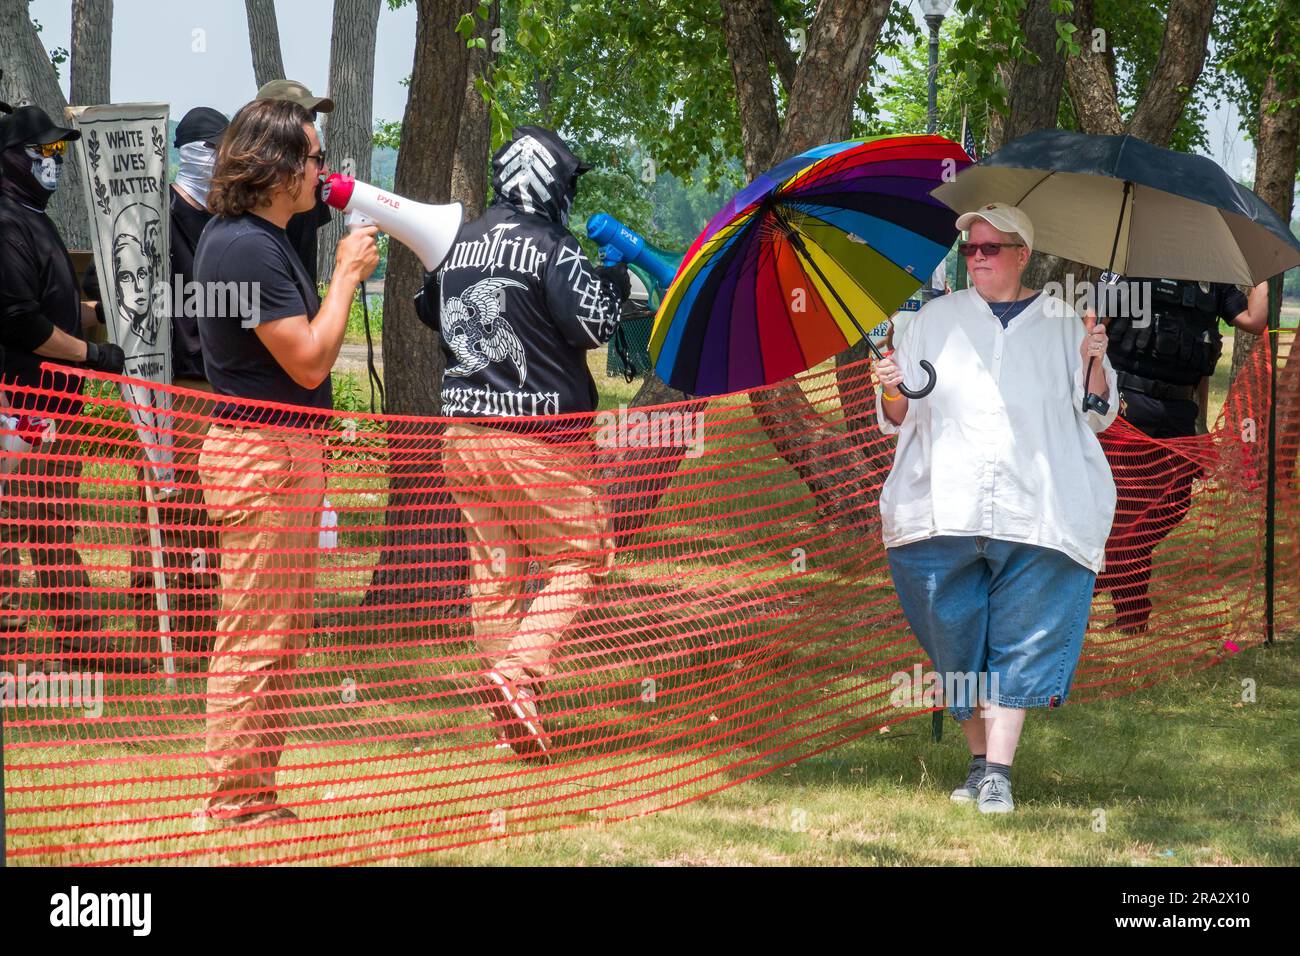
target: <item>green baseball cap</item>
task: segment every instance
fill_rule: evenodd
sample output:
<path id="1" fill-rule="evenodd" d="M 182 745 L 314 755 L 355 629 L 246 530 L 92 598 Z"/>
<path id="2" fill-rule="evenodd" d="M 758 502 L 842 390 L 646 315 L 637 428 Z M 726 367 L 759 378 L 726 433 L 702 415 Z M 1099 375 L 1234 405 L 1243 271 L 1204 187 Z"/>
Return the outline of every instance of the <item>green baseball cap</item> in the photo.
<path id="1" fill-rule="evenodd" d="M 267 82 L 259 89 L 256 98 L 282 100 L 294 102 L 313 112 L 331 112 L 335 109 L 333 101 L 327 97 L 316 97 L 307 86 L 297 81 L 285 79 L 278 79 Z"/>

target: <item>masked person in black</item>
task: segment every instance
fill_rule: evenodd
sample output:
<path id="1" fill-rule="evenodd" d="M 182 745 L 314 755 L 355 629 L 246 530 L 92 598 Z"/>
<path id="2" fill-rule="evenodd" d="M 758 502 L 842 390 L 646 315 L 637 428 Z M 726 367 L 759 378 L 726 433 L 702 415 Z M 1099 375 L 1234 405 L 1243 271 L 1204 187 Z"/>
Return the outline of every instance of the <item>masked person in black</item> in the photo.
<path id="1" fill-rule="evenodd" d="M 167 565 L 170 620 L 181 650 L 207 651 L 211 643 L 218 556 L 214 532 L 207 519 L 202 486 L 195 466 L 209 422 L 198 415 L 178 415 L 172 418 L 175 492 L 165 498 L 166 506 L 160 510 L 162 553 Z M 205 371 L 198 326 L 198 308 L 187 291 L 194 279 L 194 259 L 200 236 L 213 214 L 205 206 L 216 158 L 216 148 L 229 122 L 223 114 L 207 106 L 188 110 L 177 126 L 174 142 L 180 159 L 169 201 L 171 286 L 174 292 L 171 315 L 172 384 L 178 388 L 206 392 L 213 390 Z M 158 620 L 149 536 L 143 517 L 134 531 L 130 593 L 142 630 L 152 630 Z M 177 410 L 202 413 L 208 406 L 179 394 L 173 402 Z M 143 484 L 137 497 L 144 506 Z"/>
<path id="2" fill-rule="evenodd" d="M 1267 284 L 1258 285 L 1247 298 L 1235 285 L 1184 280 L 1124 278 L 1126 296 L 1119 316 L 1108 320 L 1108 357 L 1117 371 L 1121 417 L 1151 437 L 1161 439 L 1193 436 L 1197 430 L 1200 390 L 1212 374 L 1223 349 L 1219 318 L 1244 331 L 1260 335 L 1267 325 Z M 1119 629 L 1134 635 L 1146 631 L 1152 607 L 1148 594 L 1154 547 L 1184 519 L 1189 511 L 1192 482 L 1204 472 L 1195 462 L 1167 448 L 1113 462 L 1117 477 L 1126 474 L 1136 477 L 1122 485 L 1103 570 L 1097 577 L 1096 591 L 1109 590 Z"/>
<path id="3" fill-rule="evenodd" d="M 68 251 L 45 210 L 60 181 L 66 144 L 80 135 L 76 130 L 57 127 L 39 107 L 24 105 L 5 118 L 0 130 L 0 342 L 4 347 L 3 384 L 32 387 L 53 386 L 74 394 L 80 391 L 81 377 L 75 374 L 41 375 L 41 363 L 78 364 L 114 374 L 124 370 L 124 354 L 116 345 L 88 343 L 83 339 L 80 291 Z M 10 389 L 8 397 L 16 415 L 40 423 L 51 439 L 40 447 L 47 457 L 25 457 L 6 481 L 0 504 L 0 628 L 11 631 L 25 631 L 28 620 L 19 594 L 20 548 L 30 548 L 40 591 L 46 596 L 50 627 L 57 635 L 56 652 L 70 661 L 92 658 L 114 649 L 101 634 L 90 582 L 74 542 L 79 516 L 80 443 L 74 418 L 82 408 L 80 399 L 53 398 Z"/>
<path id="4" fill-rule="evenodd" d="M 535 694 L 553 670 L 552 655 L 583 606 L 584 591 L 614 564 L 606 511 L 590 481 L 590 419 L 538 425 L 537 417 L 594 412 L 599 398 L 587 364 L 587 351 L 605 345 L 614 334 L 631 287 L 625 265 L 594 268 L 566 227 L 580 175 L 588 169 L 553 131 L 525 125 L 493 156 L 493 202 L 482 217 L 464 225 L 445 262 L 417 297 L 417 312 L 425 323 L 439 332 L 447 366 L 441 394 L 443 414 L 462 420 L 447 427 L 443 455 L 444 474 L 465 517 L 470 557 L 474 637 L 485 660 L 484 691 L 492 714 L 514 751 L 530 758 L 546 759 L 552 745 L 537 709 Z M 547 577 L 534 597 L 525 593 L 521 582 L 535 560 Z"/>

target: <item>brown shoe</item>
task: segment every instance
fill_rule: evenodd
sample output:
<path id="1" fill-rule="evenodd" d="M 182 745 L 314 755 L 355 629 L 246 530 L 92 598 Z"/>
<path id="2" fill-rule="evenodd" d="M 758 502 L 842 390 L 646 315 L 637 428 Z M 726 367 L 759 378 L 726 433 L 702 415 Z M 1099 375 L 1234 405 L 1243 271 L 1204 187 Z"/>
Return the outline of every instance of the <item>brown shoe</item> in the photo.
<path id="1" fill-rule="evenodd" d="M 485 675 L 487 682 L 486 692 L 489 698 L 489 708 L 507 742 L 518 755 L 527 758 L 548 763 L 552 744 L 539 715 L 531 689 L 516 682 L 495 670 L 488 670 Z"/>

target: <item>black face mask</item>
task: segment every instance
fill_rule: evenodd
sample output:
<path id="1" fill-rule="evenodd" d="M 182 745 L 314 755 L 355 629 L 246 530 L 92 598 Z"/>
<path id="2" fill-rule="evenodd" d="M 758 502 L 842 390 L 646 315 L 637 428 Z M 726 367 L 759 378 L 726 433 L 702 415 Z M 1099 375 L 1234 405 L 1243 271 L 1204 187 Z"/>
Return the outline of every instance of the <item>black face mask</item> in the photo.
<path id="1" fill-rule="evenodd" d="M 41 210 L 45 209 L 54 193 L 44 188 L 32 173 L 31 169 L 32 159 L 26 155 L 25 145 L 16 145 L 0 153 L 0 167 L 3 171 L 3 175 L 0 179 L 0 193 L 24 204 Z"/>

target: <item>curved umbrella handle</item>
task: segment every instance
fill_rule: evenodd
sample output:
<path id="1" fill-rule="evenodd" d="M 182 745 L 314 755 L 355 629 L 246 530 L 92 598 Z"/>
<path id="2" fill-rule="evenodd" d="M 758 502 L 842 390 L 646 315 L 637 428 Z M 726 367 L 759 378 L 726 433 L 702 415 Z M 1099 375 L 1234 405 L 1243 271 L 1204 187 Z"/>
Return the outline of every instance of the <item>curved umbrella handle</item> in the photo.
<path id="1" fill-rule="evenodd" d="M 920 367 L 927 373 L 928 381 L 924 386 L 918 389 L 913 389 L 900 384 L 899 391 L 909 399 L 916 399 L 925 397 L 934 389 L 937 379 L 933 365 L 923 358 L 919 363 Z"/>

